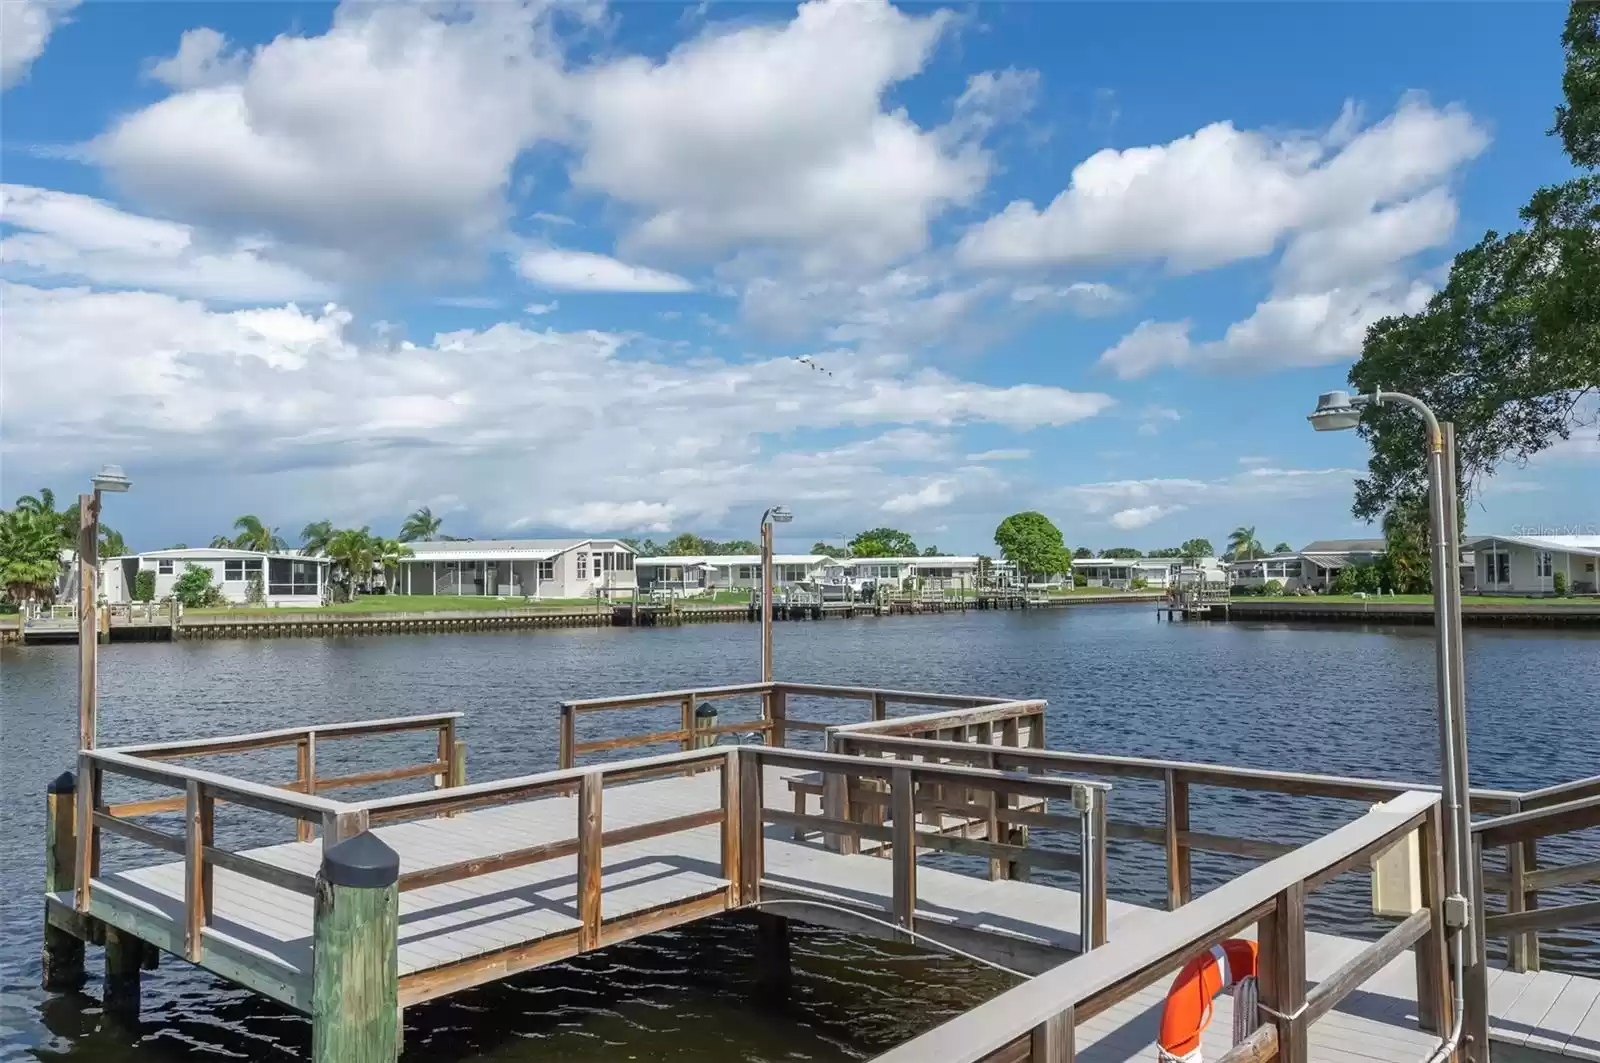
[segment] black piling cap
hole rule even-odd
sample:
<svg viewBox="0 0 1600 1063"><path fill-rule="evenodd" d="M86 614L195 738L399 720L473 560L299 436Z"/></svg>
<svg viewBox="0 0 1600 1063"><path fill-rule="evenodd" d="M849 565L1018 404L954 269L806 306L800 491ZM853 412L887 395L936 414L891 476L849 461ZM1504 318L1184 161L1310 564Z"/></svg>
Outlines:
<svg viewBox="0 0 1600 1063"><path fill-rule="evenodd" d="M324 850L321 868L321 876L332 885L361 888L382 888L395 884L399 876L399 862L397 853L371 832L362 832Z"/></svg>
<svg viewBox="0 0 1600 1063"><path fill-rule="evenodd" d="M47 785L47 794L62 794L75 793L76 783L74 774L70 771L64 771Z"/></svg>
<svg viewBox="0 0 1600 1063"><path fill-rule="evenodd" d="M718 711L715 705L711 703L702 703L697 706L694 715L698 718L711 718L718 716Z"/></svg>

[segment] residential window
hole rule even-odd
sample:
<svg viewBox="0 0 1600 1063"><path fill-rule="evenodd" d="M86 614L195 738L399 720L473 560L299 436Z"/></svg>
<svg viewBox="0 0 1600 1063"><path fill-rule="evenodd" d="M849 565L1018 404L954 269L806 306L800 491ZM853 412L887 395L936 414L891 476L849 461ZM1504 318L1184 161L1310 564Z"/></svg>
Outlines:
<svg viewBox="0 0 1600 1063"><path fill-rule="evenodd" d="M314 562L275 558L269 558L267 569L267 592L272 595L315 596L319 594L318 565Z"/></svg>
<svg viewBox="0 0 1600 1063"><path fill-rule="evenodd" d="M1302 576L1303 571L1301 562L1299 560L1287 562L1284 567L1285 576L1291 578L1298 578Z"/></svg>
<svg viewBox="0 0 1600 1063"><path fill-rule="evenodd" d="M625 554L623 556L625 564L625 570L632 571L635 569L635 557L631 554Z"/></svg>
<svg viewBox="0 0 1600 1063"><path fill-rule="evenodd" d="M1486 551L1484 555L1484 580L1486 584L1507 584L1511 583L1510 572L1510 554L1502 551Z"/></svg>
<svg viewBox="0 0 1600 1063"><path fill-rule="evenodd" d="M1553 574L1553 555L1549 552L1540 552L1537 557L1537 576L1544 578L1550 578Z"/></svg>
<svg viewBox="0 0 1600 1063"><path fill-rule="evenodd" d="M158 559L157 564L157 570L159 575L171 575L174 571L174 561L171 559Z"/></svg>
<svg viewBox="0 0 1600 1063"><path fill-rule="evenodd" d="M537 579L541 581L551 581L555 579L554 562L546 560L537 562Z"/></svg>
<svg viewBox="0 0 1600 1063"><path fill-rule="evenodd" d="M615 563L616 555L610 551L600 555L603 559L604 571L608 572L615 571Z"/></svg>
<svg viewBox="0 0 1600 1063"><path fill-rule="evenodd" d="M586 579L588 574L588 555L585 551L577 553L576 570L576 578L580 580Z"/></svg>
<svg viewBox="0 0 1600 1063"><path fill-rule="evenodd" d="M742 580L749 580L754 578L753 573L753 566L739 566L738 571L738 578Z"/></svg>
<svg viewBox="0 0 1600 1063"><path fill-rule="evenodd" d="M226 560L224 578L228 582L243 582L261 574L261 559L238 559L236 560Z"/></svg>

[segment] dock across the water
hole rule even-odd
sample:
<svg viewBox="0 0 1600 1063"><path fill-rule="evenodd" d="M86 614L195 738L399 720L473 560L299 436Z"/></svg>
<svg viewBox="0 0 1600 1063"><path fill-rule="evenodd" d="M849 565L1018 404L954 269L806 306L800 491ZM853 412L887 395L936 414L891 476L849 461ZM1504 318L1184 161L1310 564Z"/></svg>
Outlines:
<svg viewBox="0 0 1600 1063"><path fill-rule="evenodd" d="M756 980L781 986L788 970L787 919L958 950L1018 974L1018 987L882 1057L886 1061L1151 1060L1166 981L1190 958L1235 935L1260 941L1260 1013L1239 1045L1230 1044L1231 1003L1220 997L1204 1043L1207 1060L1423 1063L1451 1023L1454 986L1442 900L1440 797L1423 785L1057 751L1045 748L1044 701L787 683L756 684L566 702L560 707L560 767L513 779L468 783L460 714L449 713L80 752L78 770L51 787L46 892L46 986L73 990L83 983L84 942L105 944L107 1008L137 1010L140 972L160 955L185 960L312 1017L314 1059L354 1063L395 1058L405 1007L688 922L737 911L762 921ZM1486 1062L1490 1041L1600 1061L1600 981L1539 970L1538 931L1600 921L1600 904L1538 908L1540 891L1600 878L1600 862L1539 868L1525 857L1535 840L1600 825L1600 777L1536 792L1476 791L1480 849L1509 852L1506 869L1483 872L1485 888L1505 895L1507 915L1476 912L1476 925L1508 943L1511 970L1467 958L1468 1040L1455 1057ZM1373 943L1307 931L1305 896L1415 843L1416 901ZM1351 801L1349 821L1302 846L1190 830L1192 804L1219 789L1231 803L1262 793ZM1109 840L1160 846L1168 861L1169 911L1121 903L1106 892ZM317 768L346 743L407 734L426 749L417 762L341 774ZM297 776L271 784L195 767L208 757L293 749ZM1264 861L1221 887L1194 897L1188 872L1193 851L1231 853ZM219 844L218 822L234 812L282 820L287 840L234 850ZM1115 818L1119 780L1159 783L1166 811L1157 825ZM410 779L423 791L344 802L331 794ZM145 858L101 868L104 838L128 839ZM584 765L586 757L665 746L676 752Z"/></svg>

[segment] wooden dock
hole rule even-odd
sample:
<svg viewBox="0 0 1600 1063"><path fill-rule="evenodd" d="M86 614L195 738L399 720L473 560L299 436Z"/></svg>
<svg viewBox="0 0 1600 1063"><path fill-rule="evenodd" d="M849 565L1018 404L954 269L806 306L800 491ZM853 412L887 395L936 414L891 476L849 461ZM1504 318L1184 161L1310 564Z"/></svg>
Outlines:
<svg viewBox="0 0 1600 1063"><path fill-rule="evenodd" d="M1228 1062L1422 1063L1450 1023L1451 972L1442 902L1440 797L1427 786L1044 749L1043 701L803 684L761 683L563 703L560 769L501 781L468 783L457 713L80 752L78 773L51 786L46 891L46 988L82 986L84 941L105 942L107 1009L137 1010L140 972L160 950L310 1015L317 1063L394 1059L402 1008L633 938L734 910L961 950L1029 978L1010 991L882 1057L883 1061L1156 1060L1153 1040L1168 977L1188 959L1228 936L1255 936L1262 944L1261 1020L1242 1044L1230 1045L1230 1001L1218 998L1206 1058ZM1529 793L1476 791L1476 845L1512 854L1506 871L1483 872L1485 887L1507 896L1507 915L1474 914L1483 935L1508 938L1514 971L1488 967L1480 949L1464 985L1473 1040L1451 1057L1487 1063L1486 1041L1600 1061L1600 981L1539 970L1538 931L1600 921L1600 903L1538 908L1541 890L1600 879L1600 860L1547 868L1524 859L1532 841L1600 825L1600 777ZM1305 931L1305 895L1416 836L1421 904L1374 944ZM1347 824L1301 846L1193 832L1187 822L1195 794L1221 788L1231 804L1261 792L1352 801ZM1106 894L1110 838L1157 845L1167 853L1170 911L1120 903ZM429 743L425 760L339 776L317 771L318 752L329 744L410 733ZM295 750L296 778L271 785L193 767L196 761L278 748ZM218 843L217 821L238 809L281 818L293 840L233 851ZM1167 809L1159 826L1112 819L1116 778L1160 779ZM1204 896L1192 896L1188 864L1192 851L1229 852L1265 862ZM117 870L100 868L103 835L118 835L160 855ZM801 715L820 702L859 704L859 723L823 724ZM699 706L757 700L756 719L708 723ZM329 793L409 780L423 791L345 802ZM658 732L618 726L645 711L673 713L681 727ZM581 757L664 744L678 751L586 766ZM786 969L785 935L771 934L760 966ZM612 720L608 737L580 740L579 718ZM786 748L809 735L827 751ZM744 733L762 744L716 745Z"/></svg>

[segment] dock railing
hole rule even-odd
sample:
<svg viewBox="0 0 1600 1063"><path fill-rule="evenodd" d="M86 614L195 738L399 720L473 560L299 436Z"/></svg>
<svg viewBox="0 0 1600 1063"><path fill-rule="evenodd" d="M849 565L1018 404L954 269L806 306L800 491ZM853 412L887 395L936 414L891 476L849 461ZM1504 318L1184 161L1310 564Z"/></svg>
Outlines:
<svg viewBox="0 0 1600 1063"><path fill-rule="evenodd" d="M1189 959L1253 926L1260 946L1257 977L1262 1022L1219 1063L1306 1063L1309 1027L1390 962L1415 945L1419 990L1419 1012L1425 1027L1441 1031L1449 1029L1451 990L1443 906L1440 797L1432 793L1411 791L1397 795L1359 819L1252 870L1177 911L1139 921L1117 938L1117 947L1092 951L1030 980L876 1058L875 1063L1023 1063L1069 1063L1073 1058L1076 1026L1180 969ZM1305 897L1335 876L1364 867L1374 857L1418 829L1422 830L1424 905L1307 993Z"/></svg>
<svg viewBox="0 0 1600 1063"><path fill-rule="evenodd" d="M786 747L791 732L824 732L833 724L791 717L788 710L790 697L801 697L866 702L869 721L886 719L890 705L898 704L937 707L973 707L1008 702L1006 698L948 694L880 688L799 683L761 682L566 701L560 703L558 764L563 768L575 767L580 756L651 746L677 744L681 750L689 750L706 739L713 741L724 735L757 733L768 746ZM619 734L600 739L579 741L578 718L590 714L632 710L660 709L676 705L679 709L678 725L670 729ZM761 703L759 719L696 727L696 708L709 701L758 695Z"/></svg>

